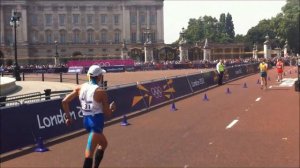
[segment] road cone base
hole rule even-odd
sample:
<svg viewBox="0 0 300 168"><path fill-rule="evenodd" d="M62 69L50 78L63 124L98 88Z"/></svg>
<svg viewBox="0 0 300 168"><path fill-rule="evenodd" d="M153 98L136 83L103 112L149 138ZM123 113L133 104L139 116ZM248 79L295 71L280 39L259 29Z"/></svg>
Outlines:
<svg viewBox="0 0 300 168"><path fill-rule="evenodd" d="M125 123L123 122L122 121L121 126L128 126L129 124L130 123Z"/></svg>
<svg viewBox="0 0 300 168"><path fill-rule="evenodd" d="M46 148L37 148L36 147L35 152L43 152L50 151Z"/></svg>

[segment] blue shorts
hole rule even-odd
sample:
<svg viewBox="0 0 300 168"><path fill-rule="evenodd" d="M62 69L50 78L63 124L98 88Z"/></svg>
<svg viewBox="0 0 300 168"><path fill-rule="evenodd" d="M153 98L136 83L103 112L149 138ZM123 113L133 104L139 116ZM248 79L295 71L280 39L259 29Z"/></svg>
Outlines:
<svg viewBox="0 0 300 168"><path fill-rule="evenodd" d="M267 73L265 72L260 72L260 76L263 77L267 77Z"/></svg>
<svg viewBox="0 0 300 168"><path fill-rule="evenodd" d="M91 132L101 133L103 132L104 124L104 117L103 113L99 113L99 114L84 116L83 122L85 129L89 132L93 131Z"/></svg>

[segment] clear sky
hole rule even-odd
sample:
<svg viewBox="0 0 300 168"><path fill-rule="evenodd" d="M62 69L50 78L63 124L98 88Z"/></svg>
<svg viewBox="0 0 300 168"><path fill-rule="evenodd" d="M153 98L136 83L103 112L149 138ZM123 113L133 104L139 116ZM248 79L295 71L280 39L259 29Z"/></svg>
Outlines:
<svg viewBox="0 0 300 168"><path fill-rule="evenodd" d="M192 18L197 18L205 16L205 15L214 17L219 20L220 13L230 13L235 27L235 34L241 34L245 35L250 28L256 26L260 20L267 19L274 17L281 12L281 8L286 4L286 0L263 0L259 1L249 0L225 0L221 1L213 0L207 1L209 0L164 0L164 35L165 43L169 44L175 41L179 38L179 33L182 27L187 28L189 19Z"/></svg>

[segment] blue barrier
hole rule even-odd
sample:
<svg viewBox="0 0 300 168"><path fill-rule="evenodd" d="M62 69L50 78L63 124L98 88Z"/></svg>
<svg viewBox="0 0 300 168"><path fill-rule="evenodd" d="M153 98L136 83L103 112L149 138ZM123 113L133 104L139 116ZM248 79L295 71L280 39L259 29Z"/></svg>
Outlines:
<svg viewBox="0 0 300 168"><path fill-rule="evenodd" d="M189 82L187 78L187 77L183 76L185 77L170 78L174 81L172 85L175 91L173 94L175 99L176 98L192 93L192 90L189 84Z"/></svg>
<svg viewBox="0 0 300 168"><path fill-rule="evenodd" d="M107 93L109 98L109 102L115 101L117 109L116 110L113 114L113 117L119 117L125 114L129 113L143 109L147 108L147 106L144 101L143 96L142 96L140 91L136 85L128 86L116 89L108 90Z"/></svg>
<svg viewBox="0 0 300 168"><path fill-rule="evenodd" d="M61 109L61 99L57 99L31 104L26 104L16 107L7 107L1 108L0 115L1 120L0 125L1 138L0 151L1 154L27 146L35 144L37 137L41 137L44 139L49 139L69 133L82 128L82 113L79 104L79 100L77 99L71 103L71 115L73 119L73 124L69 127L65 126L64 114ZM191 75L184 77L177 77L168 79L164 79L157 81L143 82L137 85L126 86L115 89L109 89L107 93L109 97L109 102L114 101L118 107L112 117L114 118L123 116L136 111L152 107L177 98L206 88L217 84L218 77L216 71L211 71L204 73ZM258 72L257 64L256 64L227 68L224 77L225 82L247 74Z"/></svg>
<svg viewBox="0 0 300 168"><path fill-rule="evenodd" d="M142 96L143 96L144 100L148 107L154 106L158 104L160 104L172 98L172 95L175 91L172 84L173 82L173 81L169 79L170 81L164 79L164 80L157 81L148 83L142 83L137 85L137 87L140 91Z"/></svg>
<svg viewBox="0 0 300 168"><path fill-rule="evenodd" d="M43 139L48 139L68 133L82 128L82 111L78 108L79 101L77 100L73 101L70 107L71 109L71 114L73 121L72 126L68 127L65 125L64 114L60 108L61 106L61 99L31 104L24 104L18 107L6 108L1 109L0 117L1 119L1 139L0 152L1 154L6 152L26 146L30 145L35 144L37 137L43 137Z"/></svg>
<svg viewBox="0 0 300 168"><path fill-rule="evenodd" d="M193 92L198 91L202 89L207 88L209 85L203 75L204 74L196 74L194 75L188 76L187 78L193 91Z"/></svg>

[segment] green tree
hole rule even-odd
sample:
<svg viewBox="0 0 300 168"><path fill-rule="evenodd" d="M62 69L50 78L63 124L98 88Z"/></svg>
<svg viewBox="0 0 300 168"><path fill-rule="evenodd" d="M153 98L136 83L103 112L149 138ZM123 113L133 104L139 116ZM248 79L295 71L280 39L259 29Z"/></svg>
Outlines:
<svg viewBox="0 0 300 168"><path fill-rule="evenodd" d="M279 36L283 38L286 37L286 38L291 49L295 52L300 53L299 44L300 46L299 39L299 33L300 29L299 24L300 20L299 15L300 17L300 1L298 0L287 0L286 6L282 7L282 11L283 15L280 15L281 19L279 30L278 29Z"/></svg>
<svg viewBox="0 0 300 168"><path fill-rule="evenodd" d="M232 17L230 13L227 13L225 23L225 27L227 35L229 36L231 40L233 40L235 36L234 25L232 19Z"/></svg>
<svg viewBox="0 0 300 168"><path fill-rule="evenodd" d="M276 17L267 20L263 20L259 22L256 26L249 29L245 38L245 42L248 44L252 44L253 42L257 42L257 44L263 44L266 35L270 36L272 48L276 47L278 46L282 48L287 39L289 45L293 52L300 53L299 50L299 21L300 9L299 4L299 0L287 0L286 5L282 7L282 13L277 14ZM257 45L260 46L262 45Z"/></svg>

